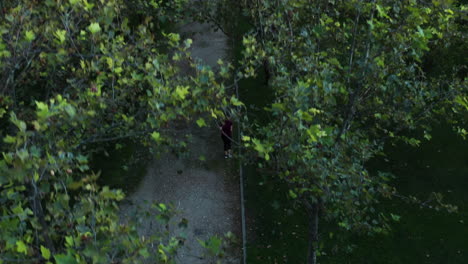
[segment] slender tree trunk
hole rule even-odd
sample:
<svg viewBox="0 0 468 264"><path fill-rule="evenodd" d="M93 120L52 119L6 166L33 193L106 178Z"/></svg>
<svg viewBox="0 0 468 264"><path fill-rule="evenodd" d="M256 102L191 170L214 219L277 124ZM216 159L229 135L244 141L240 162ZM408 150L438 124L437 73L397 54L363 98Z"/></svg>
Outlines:
<svg viewBox="0 0 468 264"><path fill-rule="evenodd" d="M271 77L271 73L270 64L268 60L269 59L264 59L263 62L264 69L265 75L265 84L268 85Z"/></svg>
<svg viewBox="0 0 468 264"><path fill-rule="evenodd" d="M37 218L42 228L41 232L42 234L42 239L44 240L45 244L50 251L55 252L55 249L54 244L52 240L49 235L48 228L49 228L45 220L45 217L41 202L41 200L38 193L37 187L35 183L31 183L30 188L30 203L32 207L34 214Z"/></svg>
<svg viewBox="0 0 468 264"><path fill-rule="evenodd" d="M316 253L318 246L318 237L319 207L318 203L311 204L307 202L306 201L307 212L309 217L308 240L307 264L316 264L317 262L317 258Z"/></svg>

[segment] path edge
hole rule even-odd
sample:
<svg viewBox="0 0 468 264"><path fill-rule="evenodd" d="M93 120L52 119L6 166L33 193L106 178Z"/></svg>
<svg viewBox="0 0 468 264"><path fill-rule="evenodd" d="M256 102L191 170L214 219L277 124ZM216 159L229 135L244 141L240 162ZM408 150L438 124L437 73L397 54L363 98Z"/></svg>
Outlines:
<svg viewBox="0 0 468 264"><path fill-rule="evenodd" d="M241 214L242 236L242 244L243 260L243 264L247 264L247 249L246 244L247 240L246 237L246 225L245 216L244 191L243 170L242 162L239 158L239 176L240 192ZM237 125L238 142L241 142L241 123L240 121L238 127ZM236 79L235 78L236 97L239 98L239 89L238 84ZM240 157L241 155L241 144L239 144L239 149L238 151Z"/></svg>

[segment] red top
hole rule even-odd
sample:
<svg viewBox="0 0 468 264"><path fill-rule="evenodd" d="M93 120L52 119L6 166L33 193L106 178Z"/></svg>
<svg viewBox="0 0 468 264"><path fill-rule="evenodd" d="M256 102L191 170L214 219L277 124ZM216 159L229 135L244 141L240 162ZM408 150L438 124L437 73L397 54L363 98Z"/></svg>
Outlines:
<svg viewBox="0 0 468 264"><path fill-rule="evenodd" d="M224 124L222 126L222 130L225 136L226 135L230 137L232 137L232 127L233 123L229 120L225 120Z"/></svg>

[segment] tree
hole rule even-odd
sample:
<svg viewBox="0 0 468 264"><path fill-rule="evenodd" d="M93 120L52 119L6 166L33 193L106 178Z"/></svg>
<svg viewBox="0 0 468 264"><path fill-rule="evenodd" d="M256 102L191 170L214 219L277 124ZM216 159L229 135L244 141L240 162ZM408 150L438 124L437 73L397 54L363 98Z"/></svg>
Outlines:
<svg viewBox="0 0 468 264"><path fill-rule="evenodd" d="M176 123L197 119L197 124L204 126L204 113L218 118L222 113L221 109L230 105L223 83L228 77L228 65L221 66L221 74L216 74L206 66L192 64L188 50L191 39L181 40L179 34L162 32L159 18L144 14L129 25L129 19L121 14L128 9L122 0L99 1L95 0L58 0L36 1L16 0L2 3L0 22L0 120L2 141L0 145L2 156L0 160L0 263L22 262L73 263L133 263L149 257L159 263L171 263L179 244L178 239L169 237L164 231L147 238L139 236L137 222L121 222L117 202L125 197L121 191L98 186L96 182L98 175L89 166L90 153L102 142L114 142L126 138L138 140L155 150L183 143L173 137ZM183 2L146 1L159 15L178 11L171 4L178 5ZM166 224L173 212L164 204L155 204L153 209L158 212L151 218Z"/></svg>
<svg viewBox="0 0 468 264"><path fill-rule="evenodd" d="M262 158L262 163L289 186L289 195L303 205L309 216L309 232L308 263L316 263L318 247L318 230L320 217L335 222L340 228L366 233L387 232L389 220L398 220L399 216L376 210L375 205L382 198L390 198L397 194L389 181L392 176L384 172L372 175L366 170L365 162L376 156L385 154L384 142L403 141L414 146L419 145L421 139L430 140L431 122L438 116L443 115L454 120L459 112L468 110L466 78L460 73L466 65L457 65L445 76L428 75L424 63L432 47L447 45L451 41L445 36L461 31L455 20L467 7L451 1L368 1L296 1L243 1L256 30L244 38L245 51L244 65L251 65L244 73L248 76L254 74L254 69L266 61L271 75L269 82L275 94L275 99L268 108L273 120L259 129L254 124L245 133L244 142ZM405 136L408 130L421 134L413 138ZM456 209L450 205L438 204L450 211Z"/></svg>

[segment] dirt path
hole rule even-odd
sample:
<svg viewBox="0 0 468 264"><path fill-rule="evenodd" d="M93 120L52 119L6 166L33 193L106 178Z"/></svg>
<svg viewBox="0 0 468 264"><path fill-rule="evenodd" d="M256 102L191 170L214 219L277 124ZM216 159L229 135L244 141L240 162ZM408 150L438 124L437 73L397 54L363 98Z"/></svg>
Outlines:
<svg viewBox="0 0 468 264"><path fill-rule="evenodd" d="M189 147L190 155L178 158L171 154L163 155L151 164L146 175L137 189L129 198L135 204L140 204L145 200L152 202L172 203L180 213L178 217L188 219L188 227L184 230L180 229L175 225L170 229L173 234L183 232L187 239L183 248L178 252L177 263L186 264L210 263L208 259L200 258L204 251L196 239L206 239L214 235L222 236L229 231L233 232L237 238L241 239L240 201L238 173L235 160L229 159L224 159L220 135L216 127L212 127L201 129L194 127L189 130L194 137ZM206 24L192 23L182 27L180 31L183 35L188 35L193 39L192 50L192 57L200 59L206 64L214 68L219 58L225 59L227 55L227 37L220 32L212 32L210 26ZM222 263L240 263L241 257L239 244L230 250ZM206 160L202 162L198 158L203 155Z"/></svg>

